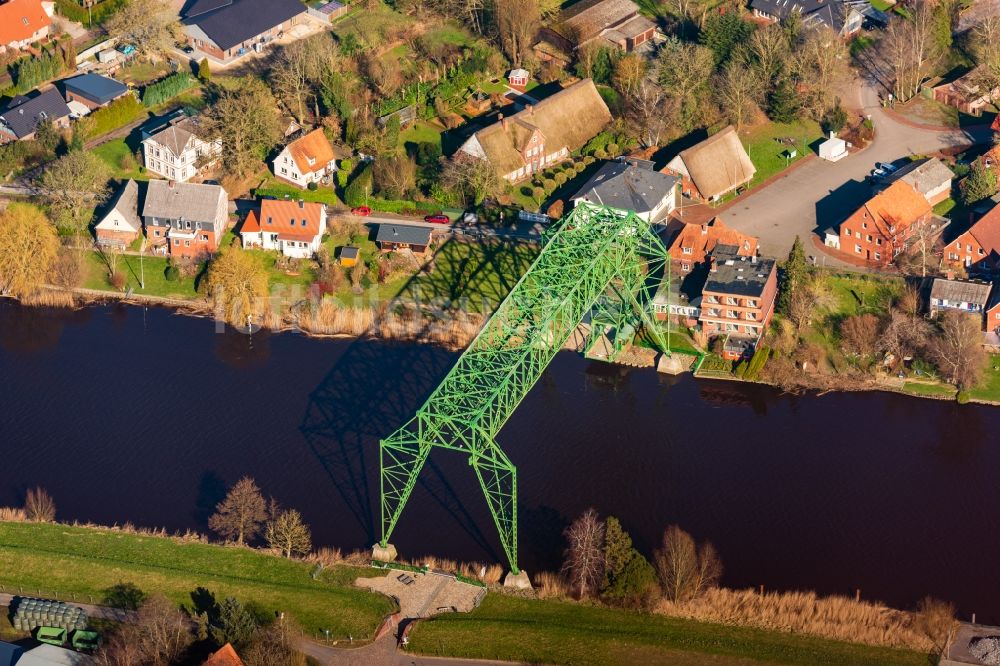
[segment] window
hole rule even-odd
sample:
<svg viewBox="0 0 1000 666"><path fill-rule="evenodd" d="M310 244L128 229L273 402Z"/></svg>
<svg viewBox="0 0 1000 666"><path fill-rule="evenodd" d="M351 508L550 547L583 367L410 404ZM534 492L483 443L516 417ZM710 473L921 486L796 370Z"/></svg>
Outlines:
<svg viewBox="0 0 1000 666"><path fill-rule="evenodd" d="M734 319L738 318L737 313L735 310L727 310L726 313L726 317Z"/></svg>
<svg viewBox="0 0 1000 666"><path fill-rule="evenodd" d="M757 314L754 312L747 312L746 315L746 319L750 321L756 321L757 319Z"/></svg>
<svg viewBox="0 0 1000 666"><path fill-rule="evenodd" d="M861 253L862 249L860 245L856 243L855 248L855 252L859 254Z"/></svg>
<svg viewBox="0 0 1000 666"><path fill-rule="evenodd" d="M280 173L283 174L287 174L287 169L283 167L283 168L280 169Z"/></svg>
<svg viewBox="0 0 1000 666"><path fill-rule="evenodd" d="M190 247L190 240L185 240L185 247Z"/></svg>
<svg viewBox="0 0 1000 666"><path fill-rule="evenodd" d="M306 219L302 219L301 221L301 225L302 227L306 227L307 225L307 221Z"/></svg>
<svg viewBox="0 0 1000 666"><path fill-rule="evenodd" d="M950 253L949 255L949 259L956 261L960 258L959 257L956 253Z"/></svg>
<svg viewBox="0 0 1000 666"><path fill-rule="evenodd" d="M693 252L693 248L689 247L682 247L682 253L685 254L692 254Z"/></svg>
<svg viewBox="0 0 1000 666"><path fill-rule="evenodd" d="M158 229L154 231L154 235L157 237L161 236L160 235L160 229L159 231Z"/></svg>
<svg viewBox="0 0 1000 666"><path fill-rule="evenodd" d="M860 231L856 231L855 234L856 238L861 239L862 235Z"/></svg>
<svg viewBox="0 0 1000 666"><path fill-rule="evenodd" d="M736 305L737 303L737 299L733 297L726 297L726 303L729 305Z"/></svg>
<svg viewBox="0 0 1000 666"><path fill-rule="evenodd" d="M756 307L757 305L756 301L753 299L747 299L746 302L746 306L749 307Z"/></svg>
<svg viewBox="0 0 1000 666"><path fill-rule="evenodd" d="M690 265L687 263L682 263L681 267L683 272L684 271L686 272L690 270Z"/></svg>
<svg viewBox="0 0 1000 666"><path fill-rule="evenodd" d="M273 221L271 216L268 216L267 220L267 224L270 225L272 225Z"/></svg>
<svg viewBox="0 0 1000 666"><path fill-rule="evenodd" d="M985 253L983 249L981 247L979 248L978 249L978 255L980 256L984 256Z"/></svg>
<svg viewBox="0 0 1000 666"><path fill-rule="evenodd" d="M866 236L866 241L870 243L872 242L872 237L870 234Z"/></svg>
<svg viewBox="0 0 1000 666"><path fill-rule="evenodd" d="M206 242L210 239L209 238L207 234L203 234L202 236L202 240Z"/></svg>
<svg viewBox="0 0 1000 666"><path fill-rule="evenodd" d="M843 231L845 236L851 237L851 230L845 227Z"/></svg>
<svg viewBox="0 0 1000 666"><path fill-rule="evenodd" d="M174 239L174 244L175 246L179 246L180 244L180 240L178 239Z"/></svg>
<svg viewBox="0 0 1000 666"><path fill-rule="evenodd" d="M874 254L874 258L876 261L880 261L881 258L880 253L876 252Z"/></svg>
<svg viewBox="0 0 1000 666"><path fill-rule="evenodd" d="M867 229L867 224L868 223L864 222L862 224L862 229Z"/></svg>
<svg viewBox="0 0 1000 666"><path fill-rule="evenodd" d="M972 248L971 244L967 244L967 252L972 252Z"/></svg>
<svg viewBox="0 0 1000 666"><path fill-rule="evenodd" d="M876 245L879 246L882 244L882 239L880 238L876 238Z"/></svg>

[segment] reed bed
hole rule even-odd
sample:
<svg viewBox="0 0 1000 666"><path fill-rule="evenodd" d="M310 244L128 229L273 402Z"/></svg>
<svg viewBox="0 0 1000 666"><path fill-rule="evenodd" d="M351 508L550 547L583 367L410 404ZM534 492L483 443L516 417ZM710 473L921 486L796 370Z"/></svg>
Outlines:
<svg viewBox="0 0 1000 666"><path fill-rule="evenodd" d="M0 522L28 522L27 516L23 508L17 507L0 507Z"/></svg>
<svg viewBox="0 0 1000 666"><path fill-rule="evenodd" d="M538 598L543 599L565 599L570 597L569 588L565 580L557 573L544 571L536 574L534 582L535 586L535 592Z"/></svg>
<svg viewBox="0 0 1000 666"><path fill-rule="evenodd" d="M716 588L693 600L679 603L663 600L656 606L655 612L670 616L724 624L807 634L819 637L878 646L905 648L927 651L934 649L935 643L927 633L921 630L916 614L889 608L877 602L858 601L844 596L821 597L812 592L761 593L751 589L737 590Z"/></svg>

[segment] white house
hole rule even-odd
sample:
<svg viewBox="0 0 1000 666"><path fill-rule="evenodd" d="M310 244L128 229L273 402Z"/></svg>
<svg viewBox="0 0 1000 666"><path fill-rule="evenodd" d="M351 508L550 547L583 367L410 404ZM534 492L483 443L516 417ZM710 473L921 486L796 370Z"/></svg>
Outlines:
<svg viewBox="0 0 1000 666"><path fill-rule="evenodd" d="M245 220L240 230L242 246L246 249L253 248L278 251L287 256L298 258L310 258L318 252L327 228L327 219L326 208L323 204L303 201L287 200L263 199L259 211L252 211Z"/></svg>
<svg viewBox="0 0 1000 666"><path fill-rule="evenodd" d="M144 162L147 169L167 179L179 182L185 182L196 175L203 164L203 158L213 158L221 154L221 142L217 140L212 142L206 141L198 136L199 126L194 118L185 118L155 133L142 141Z"/></svg>
<svg viewBox="0 0 1000 666"><path fill-rule="evenodd" d="M664 221L676 207L677 186L680 178L653 170L652 163L641 160L626 160L610 162L603 165L571 199L576 206L582 203L613 208L624 213L630 211L645 220L653 223Z"/></svg>
<svg viewBox="0 0 1000 666"><path fill-rule="evenodd" d="M116 197L112 205L95 226L95 233L97 244L103 247L126 247L139 237L142 230L142 222L139 216L138 205L138 184L130 178Z"/></svg>
<svg viewBox="0 0 1000 666"><path fill-rule="evenodd" d="M335 172L337 156L333 147L321 129L316 129L287 145L272 162L273 173L278 179L303 188L314 182L318 183Z"/></svg>

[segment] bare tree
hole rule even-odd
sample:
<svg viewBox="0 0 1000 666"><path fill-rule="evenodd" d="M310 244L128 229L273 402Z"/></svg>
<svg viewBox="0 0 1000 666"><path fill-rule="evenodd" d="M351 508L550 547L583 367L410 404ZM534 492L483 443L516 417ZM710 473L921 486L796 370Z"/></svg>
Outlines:
<svg viewBox="0 0 1000 666"><path fill-rule="evenodd" d="M479 205L486 197L495 196L507 190L507 181L501 177L492 164L487 160L474 158L458 152L453 158L447 161L441 175L441 181L443 185L465 204L473 203Z"/></svg>
<svg viewBox="0 0 1000 666"><path fill-rule="evenodd" d="M791 57L790 46L787 33L777 23L756 29L750 37L746 53L748 59L757 72L762 81L771 82L782 73Z"/></svg>
<svg viewBox="0 0 1000 666"><path fill-rule="evenodd" d="M704 46L681 41L672 37L665 43L660 52L658 71L660 84L672 95L678 98L680 103L679 119L683 129L687 130L692 128L703 120L702 105L706 96L714 67L714 56L711 50Z"/></svg>
<svg viewBox="0 0 1000 666"><path fill-rule="evenodd" d="M717 100L728 115L730 120L736 127L737 133L741 130L744 124L751 120L761 101L764 90L763 82L755 71L736 60L732 60L725 66L723 70L716 78L715 88Z"/></svg>
<svg viewBox="0 0 1000 666"><path fill-rule="evenodd" d="M933 35L933 14L924 2L917 5L911 18L896 17L892 19L879 44L880 53L890 67L893 81L893 93L898 100L905 101L917 94L930 73L930 65L937 56Z"/></svg>
<svg viewBox="0 0 1000 666"><path fill-rule="evenodd" d="M981 381L988 357L982 345L983 340L981 316L948 309L940 317L938 321L939 332L930 340L929 353L941 373L952 383L964 390L974 387Z"/></svg>
<svg viewBox="0 0 1000 666"><path fill-rule="evenodd" d="M494 10L500 45L515 67L520 66L524 57L528 51L538 30L540 15L538 0L495 0Z"/></svg>
<svg viewBox="0 0 1000 666"><path fill-rule="evenodd" d="M57 225L82 232L90 220L93 208L105 199L109 191L110 170L102 160L91 152L81 151L71 151L51 164L42 171L39 182L44 191L44 198L49 205L51 214Z"/></svg>
<svg viewBox="0 0 1000 666"><path fill-rule="evenodd" d="M988 16L972 31L970 42L977 65L978 84L983 91L990 91L1000 87L1000 16Z"/></svg>
<svg viewBox="0 0 1000 666"><path fill-rule="evenodd" d="M597 512L593 509L588 509L565 530L564 535L568 541L563 569L573 589L579 598L583 598L598 590L603 580L605 563L604 558L604 549L605 523L598 518Z"/></svg>
<svg viewBox="0 0 1000 666"><path fill-rule="evenodd" d="M815 28L808 31L804 40L794 50L794 63L797 77L806 91L804 106L809 110L813 117L817 119L831 106L831 102L839 85L849 78L850 54L842 39L829 28Z"/></svg>
<svg viewBox="0 0 1000 666"><path fill-rule="evenodd" d="M932 332L931 325L914 311L910 313L894 308L890 313L889 319L884 327L878 343L879 351L892 355L898 359L910 358L923 349Z"/></svg>
<svg viewBox="0 0 1000 666"><path fill-rule="evenodd" d="M416 164L413 158L405 155L393 155L386 157L382 157L376 160L373 167L373 178L377 190L392 199L402 198L413 190L416 184Z"/></svg>
<svg viewBox="0 0 1000 666"><path fill-rule="evenodd" d="M635 127L640 141L644 147L653 147L659 145L664 132L678 123L680 108L679 98L672 96L668 96L665 90L649 78L644 78L639 84L634 94L628 101L628 118Z"/></svg>
<svg viewBox="0 0 1000 666"><path fill-rule="evenodd" d="M864 356L869 356L877 352L880 333L880 323L877 317L871 314L863 314L846 317L840 324L840 331L844 344L848 351Z"/></svg>
<svg viewBox="0 0 1000 666"><path fill-rule="evenodd" d="M302 521L300 512L293 510L272 512L272 519L268 521L265 532L265 538L269 546L280 551L286 558L290 558L294 555L307 555L312 549L310 528Z"/></svg>
<svg viewBox="0 0 1000 666"><path fill-rule="evenodd" d="M640 84L644 81L646 74L646 67L645 60L634 53L621 56L615 63L612 80L615 88L627 98L632 98L637 94Z"/></svg>
<svg viewBox="0 0 1000 666"><path fill-rule="evenodd" d="M209 518L209 528L225 538L234 540L241 545L255 537L260 531L262 523L267 519L267 505L258 487L252 478L243 476L230 490L225 499L216 506L216 513Z"/></svg>
<svg viewBox="0 0 1000 666"><path fill-rule="evenodd" d="M142 53L148 53L167 50L173 45L174 33L178 29L177 13L167 0L133 0L112 14L103 25L110 36L118 38L120 42L132 44Z"/></svg>
<svg viewBox="0 0 1000 666"><path fill-rule="evenodd" d="M56 513L56 506L53 499L46 490L40 487L27 490L24 510L26 515L29 520L40 522L50 522L54 521Z"/></svg>
<svg viewBox="0 0 1000 666"><path fill-rule="evenodd" d="M713 546L707 542L698 548L692 536L676 525L671 525L664 532L662 548L656 551L654 560L666 598L675 601L685 601L698 596L706 590L717 585L722 572L721 562Z"/></svg>
<svg viewBox="0 0 1000 666"><path fill-rule="evenodd" d="M170 666L179 660L194 640L191 630L191 621L174 603L161 594L154 594L145 601L139 609L134 623L124 624L111 636L106 645L96 656L99 666Z"/></svg>
<svg viewBox="0 0 1000 666"><path fill-rule="evenodd" d="M225 147L222 160L226 172L238 176L243 176L260 167L260 163L281 137L281 132L277 110L277 102L268 87L261 80L248 77L241 80L236 87L222 89L218 101L208 110L206 128L213 139L218 139Z"/></svg>
<svg viewBox="0 0 1000 666"><path fill-rule="evenodd" d="M245 326L263 313L267 306L268 284L268 273L257 254L237 246L226 248L219 252L209 265L207 279L208 290L213 299L218 318L235 326Z"/></svg>

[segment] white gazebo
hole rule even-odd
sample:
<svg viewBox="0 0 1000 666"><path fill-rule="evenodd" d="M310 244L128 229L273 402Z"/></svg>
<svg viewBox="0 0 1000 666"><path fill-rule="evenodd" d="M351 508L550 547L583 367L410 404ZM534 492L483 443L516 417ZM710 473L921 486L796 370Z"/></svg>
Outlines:
<svg viewBox="0 0 1000 666"><path fill-rule="evenodd" d="M838 138L834 132L830 132L830 138L820 144L818 149L819 157L828 161L835 162L840 160L848 155L847 146L846 142L842 139Z"/></svg>

